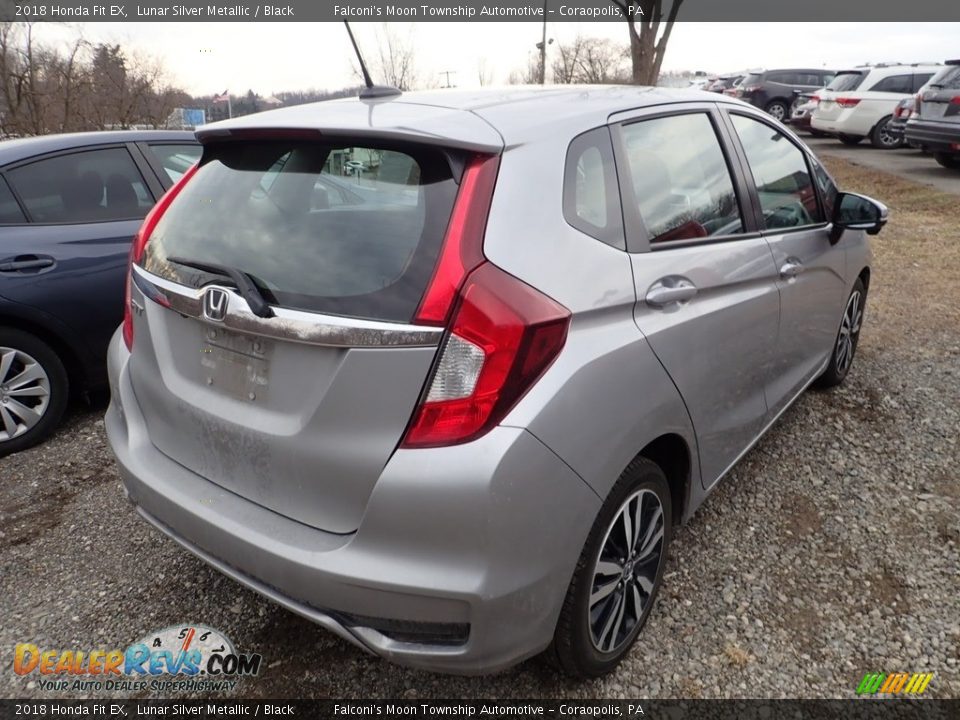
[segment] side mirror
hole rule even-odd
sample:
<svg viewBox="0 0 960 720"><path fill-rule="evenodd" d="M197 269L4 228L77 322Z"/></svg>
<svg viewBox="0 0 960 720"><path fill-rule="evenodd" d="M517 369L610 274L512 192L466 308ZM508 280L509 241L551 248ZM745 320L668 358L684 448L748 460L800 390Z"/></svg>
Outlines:
<svg viewBox="0 0 960 720"><path fill-rule="evenodd" d="M877 235L887 222L889 212L887 207L880 202L866 196L853 193L842 192L837 195L834 207L830 240L834 243L838 242L844 230L864 230L870 235Z"/></svg>

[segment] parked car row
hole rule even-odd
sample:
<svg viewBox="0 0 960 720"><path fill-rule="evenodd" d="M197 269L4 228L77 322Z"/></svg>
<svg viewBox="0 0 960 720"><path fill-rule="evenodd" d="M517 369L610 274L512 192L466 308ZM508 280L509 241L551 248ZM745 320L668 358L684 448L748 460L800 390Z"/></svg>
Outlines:
<svg viewBox="0 0 960 720"><path fill-rule="evenodd" d="M818 136L834 136L844 144L855 145L866 139L876 148L893 149L906 145L931 153L942 166L956 170L960 164L960 60L951 60L943 64L880 65L839 71L826 87L816 92L800 94L789 119L794 128Z"/></svg>

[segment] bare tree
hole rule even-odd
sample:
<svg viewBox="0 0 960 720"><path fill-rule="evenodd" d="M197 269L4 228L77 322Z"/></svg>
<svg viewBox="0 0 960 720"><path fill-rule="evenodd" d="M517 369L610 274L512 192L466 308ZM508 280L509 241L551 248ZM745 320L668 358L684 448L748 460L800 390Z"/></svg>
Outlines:
<svg viewBox="0 0 960 720"><path fill-rule="evenodd" d="M553 78L554 82L563 84L576 83L578 63L586 40L583 36L578 34L571 43L559 43L556 55L552 65Z"/></svg>
<svg viewBox="0 0 960 720"><path fill-rule="evenodd" d="M477 66L478 80L481 87L491 85L493 82L493 72L489 65L486 57L481 57L478 61Z"/></svg>
<svg viewBox="0 0 960 720"><path fill-rule="evenodd" d="M552 65L554 83L606 84L630 82L624 67L628 53L627 49L608 39L592 38L577 35L570 43L558 43L556 56Z"/></svg>
<svg viewBox="0 0 960 720"><path fill-rule="evenodd" d="M183 104L190 98L166 79L164 68L159 62L148 57L124 52L119 45L91 45L79 34L62 49L38 42L34 25L27 23L0 23L0 134L25 135L96 129L127 128L137 125L164 126L168 117L177 104Z"/></svg>
<svg viewBox="0 0 960 720"><path fill-rule="evenodd" d="M669 0L670 6L665 20L663 10L664 0L609 0L612 4L619 7L628 26L633 83L643 85L656 85L672 29L683 0Z"/></svg>
<svg viewBox="0 0 960 720"><path fill-rule="evenodd" d="M378 52L374 64L376 74L373 81L392 86L402 91L411 90L418 86L420 81L420 74L416 64L412 33L408 33L406 37L401 37L389 23L382 23L377 33Z"/></svg>
<svg viewBox="0 0 960 720"><path fill-rule="evenodd" d="M541 71L539 53L531 53L528 57L527 63L523 68L512 71L508 79L508 84L539 84Z"/></svg>

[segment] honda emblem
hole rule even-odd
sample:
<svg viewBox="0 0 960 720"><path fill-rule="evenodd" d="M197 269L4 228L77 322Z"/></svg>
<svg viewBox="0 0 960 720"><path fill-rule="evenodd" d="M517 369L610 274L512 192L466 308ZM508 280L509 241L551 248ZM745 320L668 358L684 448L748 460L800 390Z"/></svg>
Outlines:
<svg viewBox="0 0 960 720"><path fill-rule="evenodd" d="M215 287L211 287L206 292L203 299L203 315L206 319L217 322L222 322L226 315L229 297L225 289Z"/></svg>

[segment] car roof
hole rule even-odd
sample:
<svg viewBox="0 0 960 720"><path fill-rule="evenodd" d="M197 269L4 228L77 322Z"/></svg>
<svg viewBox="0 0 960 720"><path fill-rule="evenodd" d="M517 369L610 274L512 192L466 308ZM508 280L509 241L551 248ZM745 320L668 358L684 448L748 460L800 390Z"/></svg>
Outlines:
<svg viewBox="0 0 960 720"><path fill-rule="evenodd" d="M57 134L11 139L0 141L0 165L4 165L51 152L127 142L144 142L175 141L187 143L195 142L194 132L188 131L151 130L119 130L111 131L88 132Z"/></svg>
<svg viewBox="0 0 960 720"><path fill-rule="evenodd" d="M533 125L541 135L562 126L565 132L583 131L606 124L614 113L671 103L692 102L720 103L744 106L743 102L730 97L688 88L666 88L625 85L557 85L467 89L445 89L404 93L393 97L371 100L351 98L313 103L278 109L206 125L198 129L197 135L201 142L208 142L248 130L318 130L325 135L393 137L481 151L498 151L512 142L524 141Z"/></svg>

